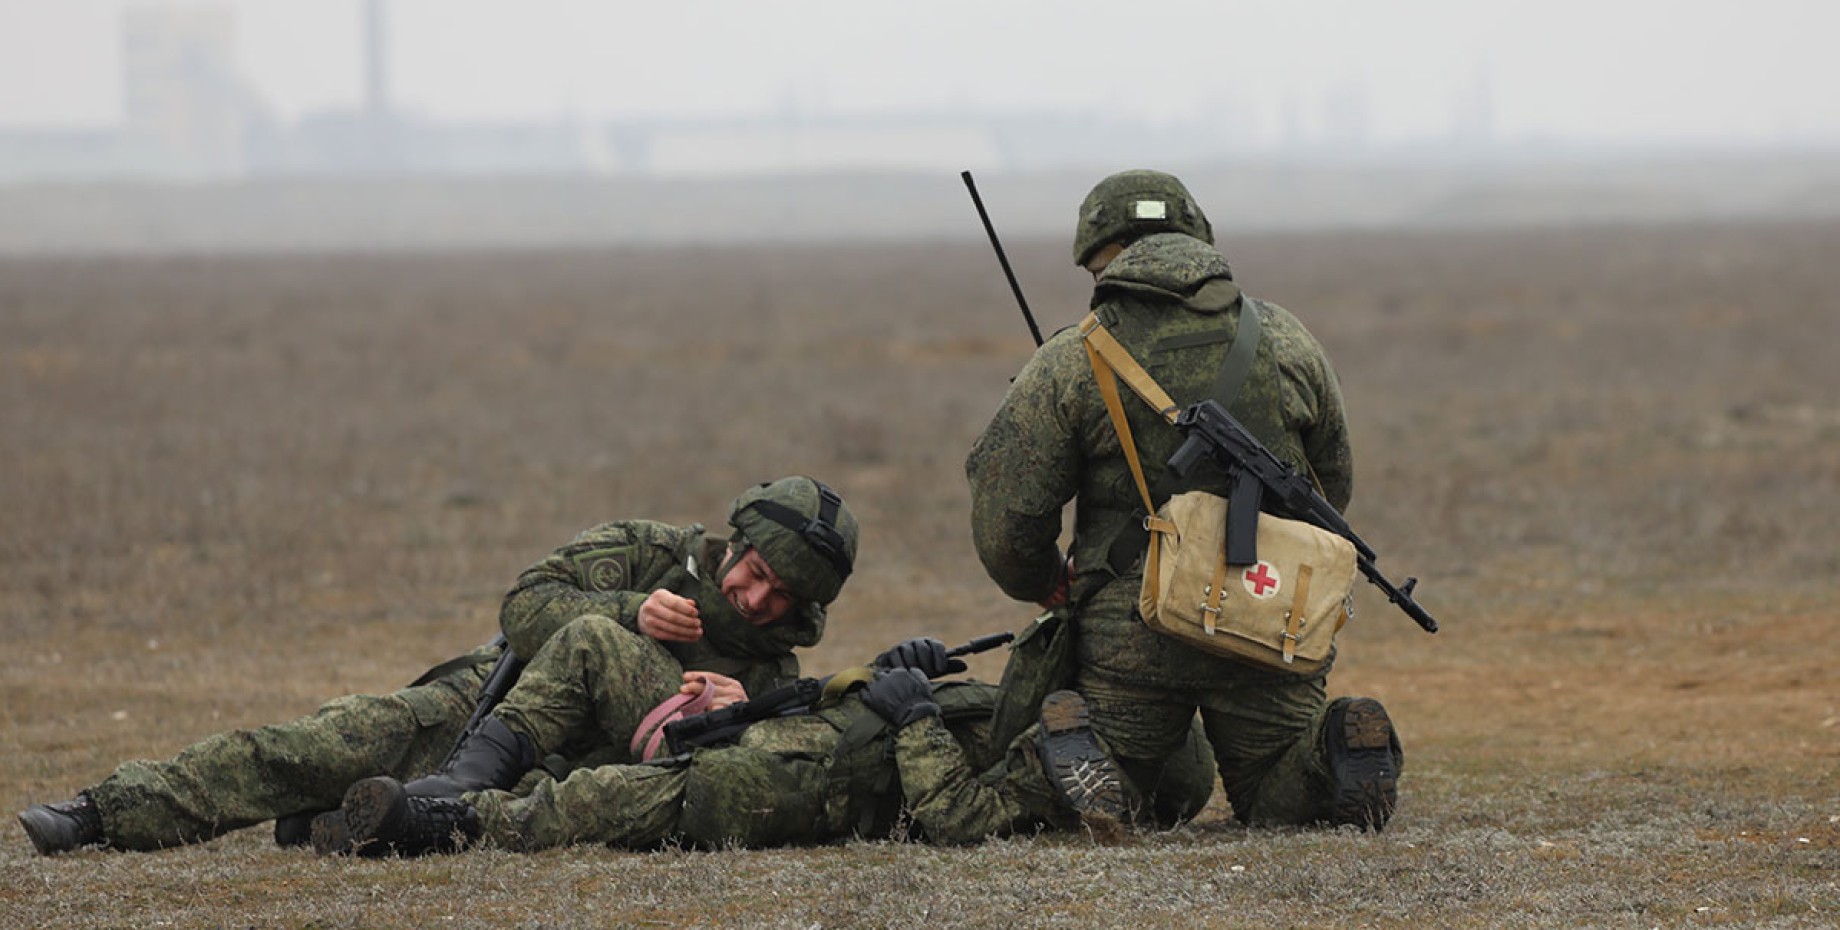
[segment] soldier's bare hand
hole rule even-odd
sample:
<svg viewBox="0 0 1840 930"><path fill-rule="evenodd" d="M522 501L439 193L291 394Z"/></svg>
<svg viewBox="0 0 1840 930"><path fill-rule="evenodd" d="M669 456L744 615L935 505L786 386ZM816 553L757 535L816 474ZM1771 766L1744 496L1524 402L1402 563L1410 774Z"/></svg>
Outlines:
<svg viewBox="0 0 1840 930"><path fill-rule="evenodd" d="M739 681L716 673L706 671L684 672L680 693L694 695L704 691L704 680L708 681L713 693L709 709L717 710L748 699L745 688Z"/></svg>
<svg viewBox="0 0 1840 930"><path fill-rule="evenodd" d="M1061 567L1060 575L1054 590L1049 596L1038 604L1046 610L1053 610L1066 603L1070 593L1070 583L1074 573L1073 554L1069 553Z"/></svg>
<svg viewBox="0 0 1840 930"><path fill-rule="evenodd" d="M692 642L701 639L702 626L696 602L663 589L653 591L640 606L637 621L638 631L642 634L661 641Z"/></svg>

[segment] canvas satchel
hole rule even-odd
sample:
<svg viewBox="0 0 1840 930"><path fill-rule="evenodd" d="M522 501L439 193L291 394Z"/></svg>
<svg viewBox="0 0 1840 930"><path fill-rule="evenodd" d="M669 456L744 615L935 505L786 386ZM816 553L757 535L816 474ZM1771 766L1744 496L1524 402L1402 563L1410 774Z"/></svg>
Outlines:
<svg viewBox="0 0 1840 930"><path fill-rule="evenodd" d="M1178 410L1170 398L1093 314L1081 324L1082 336L1102 395L1144 503L1148 536L1138 610L1148 627L1207 652L1238 659L1263 668L1296 673L1319 671L1331 658L1335 635L1352 615L1352 590L1358 571L1356 550L1347 539L1308 523L1259 513L1256 531L1257 563L1231 566L1226 562L1227 499L1211 492L1191 491L1174 495L1160 508L1154 508L1116 384L1121 379L1172 424ZM1241 314L1255 312L1248 301Z"/></svg>
<svg viewBox="0 0 1840 930"><path fill-rule="evenodd" d="M1225 528L1229 501L1213 493L1194 491L1172 496L1156 516L1162 527L1153 527L1146 553L1139 611L1148 626L1210 652L1235 657L1257 665L1299 673L1315 672L1328 662L1336 635L1350 615L1349 603L1357 570L1355 549L1346 539L1304 522L1261 513L1256 531L1259 561L1251 565L1228 565L1225 558Z"/></svg>

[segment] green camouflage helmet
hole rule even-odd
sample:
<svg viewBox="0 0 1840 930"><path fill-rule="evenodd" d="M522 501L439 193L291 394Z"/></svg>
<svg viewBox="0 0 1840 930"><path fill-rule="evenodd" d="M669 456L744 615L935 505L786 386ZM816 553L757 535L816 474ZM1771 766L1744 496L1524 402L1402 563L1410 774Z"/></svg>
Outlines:
<svg viewBox="0 0 1840 930"><path fill-rule="evenodd" d="M1114 242L1134 240L1145 235L1158 232L1178 232L1212 244L1213 232L1205 214L1179 179L1164 172L1140 169L1120 172L1101 180L1086 197L1080 208L1073 249L1076 265L1084 266L1103 247Z"/></svg>
<svg viewBox="0 0 1840 930"><path fill-rule="evenodd" d="M741 494L735 501L728 522L736 529L731 541L754 548L797 599L825 606L835 599L851 572L858 547L859 524L839 495L827 486L809 477L795 476L759 485Z"/></svg>

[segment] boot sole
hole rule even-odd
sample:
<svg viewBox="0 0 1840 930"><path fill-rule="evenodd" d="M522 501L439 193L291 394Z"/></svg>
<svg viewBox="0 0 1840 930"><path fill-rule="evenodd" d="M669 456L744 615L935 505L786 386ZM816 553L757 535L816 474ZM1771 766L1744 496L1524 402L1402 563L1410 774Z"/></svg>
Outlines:
<svg viewBox="0 0 1840 930"><path fill-rule="evenodd" d="M1394 729L1384 708L1378 701L1364 698L1348 702L1338 723L1342 751L1332 755L1331 766L1336 788L1332 809L1332 823L1339 826L1350 825L1377 832L1384 828L1394 811L1397 800L1397 772L1392 752Z"/></svg>
<svg viewBox="0 0 1840 930"><path fill-rule="evenodd" d="M1048 695L1043 701L1041 709L1041 721L1050 736L1082 729L1091 729L1090 711L1082 696L1072 691L1058 691Z"/></svg>
<svg viewBox="0 0 1840 930"><path fill-rule="evenodd" d="M407 789L395 779L386 777L372 777L355 782L345 793L341 807L350 849L360 856L376 858L391 855L392 849L389 844L379 841L379 837L398 833L406 810Z"/></svg>
<svg viewBox="0 0 1840 930"><path fill-rule="evenodd" d="M1123 822L1132 818L1121 771L1099 746L1092 732L1089 706L1076 691L1058 691L1043 700L1041 716L1044 732L1040 752L1046 773L1074 809L1083 816L1097 816Z"/></svg>
<svg viewBox="0 0 1840 930"><path fill-rule="evenodd" d="M353 851L353 846L343 810L334 810L316 815L310 823L309 840L318 856L331 856L348 855Z"/></svg>

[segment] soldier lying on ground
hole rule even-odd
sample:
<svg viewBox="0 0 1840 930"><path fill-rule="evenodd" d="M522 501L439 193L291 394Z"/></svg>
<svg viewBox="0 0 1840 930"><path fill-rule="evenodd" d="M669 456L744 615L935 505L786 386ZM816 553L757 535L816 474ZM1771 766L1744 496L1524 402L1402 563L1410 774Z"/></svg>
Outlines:
<svg viewBox="0 0 1840 930"><path fill-rule="evenodd" d="M705 536L702 525L678 527L650 521L615 522L593 527L521 574L500 608L502 635L517 656L533 656L554 632L584 613L610 618L644 646L649 673L671 678L673 688L696 690L685 670L709 670L732 685L731 700L750 689L764 691L799 674L792 648L815 645L824 630L825 606L835 598L853 566L858 534L855 518L830 489L809 478L791 477L750 488L729 509L730 537ZM39 853L48 855L90 846L144 850L200 841L272 819L281 845L303 844L313 815L337 808L343 791L357 779L386 773L405 777L434 768L457 743L478 701L482 681L500 650L492 645L432 669L411 686L385 696L345 696L294 722L213 735L164 762L129 761L70 801L31 807L18 817Z"/></svg>
<svg viewBox="0 0 1840 930"><path fill-rule="evenodd" d="M769 717L751 724L729 745L701 748L643 765L636 760L576 769L561 778L539 777L514 790L538 756L591 730L624 734L637 729L650 700L670 697L673 681L663 669L652 669L637 637L604 619L584 616L547 643L480 736L464 744L452 765L406 785L387 775L360 781L346 793L341 811L315 820L314 843L321 854L408 855L453 851L481 842L523 852L589 842L643 850L671 840L705 847L797 845L844 838L906 835L954 845L1029 829L1126 822L1144 807L1092 734L1084 701L1072 691L1057 692L1044 703L1040 722L1002 748L993 765L977 770L998 688L971 680L931 684L928 678L965 670L937 640L911 640L880 656L869 684L807 714ZM1186 794L1162 803L1191 813L1203 807L1212 789L1211 755L1196 727L1174 761L1164 788ZM621 679L608 682L599 668L620 669Z"/></svg>

